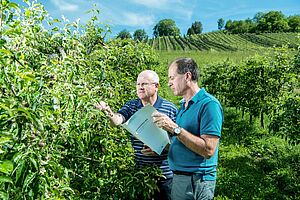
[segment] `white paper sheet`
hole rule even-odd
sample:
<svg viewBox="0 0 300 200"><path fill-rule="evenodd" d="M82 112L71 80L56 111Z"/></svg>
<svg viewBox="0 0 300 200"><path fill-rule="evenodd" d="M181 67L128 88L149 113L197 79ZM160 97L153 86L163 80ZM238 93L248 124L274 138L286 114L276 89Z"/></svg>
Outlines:
<svg viewBox="0 0 300 200"><path fill-rule="evenodd" d="M153 106L149 105L146 105L135 113L127 122L122 125L128 131L137 138L152 149L155 152L160 155L163 150L167 144L170 144L170 140L167 132L164 130L156 126L157 125L153 123L153 120L151 116L153 112L157 111L156 110Z"/></svg>

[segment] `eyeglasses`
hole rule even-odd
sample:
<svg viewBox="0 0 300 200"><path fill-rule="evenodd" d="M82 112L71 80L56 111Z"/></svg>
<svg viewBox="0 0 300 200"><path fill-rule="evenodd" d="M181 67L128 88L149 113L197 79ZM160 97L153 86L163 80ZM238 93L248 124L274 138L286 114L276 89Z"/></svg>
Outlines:
<svg viewBox="0 0 300 200"><path fill-rule="evenodd" d="M147 87L153 84L158 84L153 82L151 83L136 83L136 86L139 87Z"/></svg>

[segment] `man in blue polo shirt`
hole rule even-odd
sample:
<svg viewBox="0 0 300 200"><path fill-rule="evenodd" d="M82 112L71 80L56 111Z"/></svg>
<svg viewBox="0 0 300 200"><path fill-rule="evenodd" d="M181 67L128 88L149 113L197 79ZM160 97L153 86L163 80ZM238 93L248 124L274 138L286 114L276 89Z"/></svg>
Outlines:
<svg viewBox="0 0 300 200"><path fill-rule="evenodd" d="M180 103L180 108L177 115L175 124L168 116L158 112L153 114L153 120L158 126L166 130L173 135L168 157L170 167L174 174L173 179L171 195L172 200L208 200L213 199L216 181L216 170L218 158L218 146L223 120L223 110L218 100L210 94L206 92L204 88L199 89L198 82L199 71L197 65L193 59L189 58L178 58L170 64L168 73L169 79L169 85L175 95L184 97Z"/></svg>
<svg viewBox="0 0 300 200"><path fill-rule="evenodd" d="M151 70L146 70L141 72L138 76L136 84L136 89L138 98L130 101L125 104L117 113L114 113L106 103L102 101L95 106L106 113L110 120L112 125L119 125L125 122L137 111L147 104L151 104L158 111L165 114L167 116L172 120L175 121L177 110L176 106L172 103L158 96L159 80L157 73ZM167 151L165 151L160 155L155 154L149 147L145 147L143 143L139 140L131 135L131 142L133 147L135 151L135 158L137 166L143 166L148 165L159 166L163 173L166 179L159 181L158 186L160 191L154 194L154 199L159 200L170 200L171 185L173 174L169 167L168 162L167 155Z"/></svg>

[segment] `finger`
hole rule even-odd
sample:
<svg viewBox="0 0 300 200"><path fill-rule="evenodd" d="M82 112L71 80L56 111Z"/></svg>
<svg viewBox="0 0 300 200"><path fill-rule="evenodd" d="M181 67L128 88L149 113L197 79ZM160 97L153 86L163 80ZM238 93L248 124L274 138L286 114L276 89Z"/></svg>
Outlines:
<svg viewBox="0 0 300 200"><path fill-rule="evenodd" d="M156 125L160 128L163 128L163 125L160 123Z"/></svg>
<svg viewBox="0 0 300 200"><path fill-rule="evenodd" d="M100 104L95 104L95 107L98 109L102 109L102 108Z"/></svg>
<svg viewBox="0 0 300 200"><path fill-rule="evenodd" d="M154 111L156 112L153 112L151 116L153 117L157 117L161 116L161 113L157 112L159 111Z"/></svg>
<svg viewBox="0 0 300 200"><path fill-rule="evenodd" d="M103 107L107 107L106 103L104 101L100 101L99 104L100 105Z"/></svg>
<svg viewBox="0 0 300 200"><path fill-rule="evenodd" d="M154 123L157 123L158 122L158 118L156 117L152 117Z"/></svg>
<svg viewBox="0 0 300 200"><path fill-rule="evenodd" d="M150 151L151 153L151 150L147 149L143 149L142 148L141 153L145 154L149 154Z"/></svg>
<svg viewBox="0 0 300 200"><path fill-rule="evenodd" d="M147 156L152 156L156 155L155 152L154 152L149 148L145 149L142 149L141 152L142 153Z"/></svg>

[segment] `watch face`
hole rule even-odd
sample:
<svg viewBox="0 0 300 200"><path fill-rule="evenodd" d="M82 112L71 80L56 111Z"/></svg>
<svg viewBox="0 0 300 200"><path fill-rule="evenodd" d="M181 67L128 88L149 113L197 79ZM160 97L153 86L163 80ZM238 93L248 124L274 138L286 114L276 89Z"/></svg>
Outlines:
<svg viewBox="0 0 300 200"><path fill-rule="evenodd" d="M180 134L181 130L181 128L180 127L176 127L174 130L174 132L176 135Z"/></svg>

